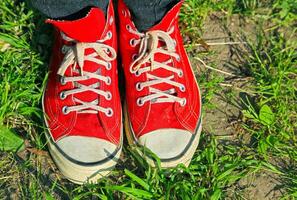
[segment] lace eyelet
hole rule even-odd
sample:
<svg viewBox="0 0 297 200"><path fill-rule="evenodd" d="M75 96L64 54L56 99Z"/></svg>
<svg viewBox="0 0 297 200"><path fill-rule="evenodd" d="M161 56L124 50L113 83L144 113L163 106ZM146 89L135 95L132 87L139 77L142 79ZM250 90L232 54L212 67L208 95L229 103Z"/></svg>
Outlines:
<svg viewBox="0 0 297 200"><path fill-rule="evenodd" d="M144 103L141 98L138 98L136 103L137 103L138 106L143 106L144 104Z"/></svg>
<svg viewBox="0 0 297 200"><path fill-rule="evenodd" d="M107 112L105 112L106 116L108 117L112 117L113 115L113 111L110 107L109 109L108 107Z"/></svg>
<svg viewBox="0 0 297 200"><path fill-rule="evenodd" d="M111 50L110 52L110 49L105 49L104 51L108 54L110 54Z"/></svg>
<svg viewBox="0 0 297 200"><path fill-rule="evenodd" d="M131 39L130 41L130 45L131 47L135 47L136 45L136 40L135 39Z"/></svg>
<svg viewBox="0 0 297 200"><path fill-rule="evenodd" d="M181 60L180 56L178 55L176 59L179 63Z"/></svg>
<svg viewBox="0 0 297 200"><path fill-rule="evenodd" d="M67 46L63 45L61 49L61 52L64 54L66 54L68 49Z"/></svg>
<svg viewBox="0 0 297 200"><path fill-rule="evenodd" d="M138 77L142 74L138 71L135 72L136 77Z"/></svg>
<svg viewBox="0 0 297 200"><path fill-rule="evenodd" d="M139 54L133 54L132 59L134 61L137 59L138 55Z"/></svg>
<svg viewBox="0 0 297 200"><path fill-rule="evenodd" d="M176 40L173 40L174 45L176 48L177 44Z"/></svg>
<svg viewBox="0 0 297 200"><path fill-rule="evenodd" d="M107 85L111 85L111 78L109 77L107 77L106 85L107 83Z"/></svg>
<svg viewBox="0 0 297 200"><path fill-rule="evenodd" d="M107 70L111 70L112 66L111 62L108 62L107 66L106 67Z"/></svg>
<svg viewBox="0 0 297 200"><path fill-rule="evenodd" d="M142 91L143 89L143 87L142 87L140 82L139 81L136 85L136 90L138 91Z"/></svg>
<svg viewBox="0 0 297 200"><path fill-rule="evenodd" d="M112 25L112 24L114 20L115 19L111 16L109 20L109 24Z"/></svg>
<svg viewBox="0 0 297 200"><path fill-rule="evenodd" d="M168 33L170 33L170 34L174 32L175 28L173 25L169 30Z"/></svg>
<svg viewBox="0 0 297 200"><path fill-rule="evenodd" d="M68 106L64 106L62 109L62 113L65 115L69 114L70 113L68 109Z"/></svg>
<svg viewBox="0 0 297 200"><path fill-rule="evenodd" d="M61 85L66 85L65 77L60 77L60 81Z"/></svg>
<svg viewBox="0 0 297 200"><path fill-rule="evenodd" d="M113 32L109 31L107 33L107 38L110 39L112 38L112 33Z"/></svg>
<svg viewBox="0 0 297 200"><path fill-rule="evenodd" d="M109 92L108 92L106 97L104 98L107 100L111 100L112 98L112 94Z"/></svg>
<svg viewBox="0 0 297 200"><path fill-rule="evenodd" d="M180 78L184 76L182 75L184 75L182 70L181 69L178 73L178 75Z"/></svg>
<svg viewBox="0 0 297 200"><path fill-rule="evenodd" d="M127 26L126 24L126 28L129 32L131 30L131 26L128 24Z"/></svg>
<svg viewBox="0 0 297 200"><path fill-rule="evenodd" d="M180 104L183 108L185 106L187 102L186 98L183 98L181 102L180 100Z"/></svg>
<svg viewBox="0 0 297 200"><path fill-rule="evenodd" d="M179 88L181 92L185 92L186 90L185 86L183 85L179 87Z"/></svg>
<svg viewBox="0 0 297 200"><path fill-rule="evenodd" d="M61 100L65 100L67 97L65 94L65 92L61 92L60 95L59 95Z"/></svg>

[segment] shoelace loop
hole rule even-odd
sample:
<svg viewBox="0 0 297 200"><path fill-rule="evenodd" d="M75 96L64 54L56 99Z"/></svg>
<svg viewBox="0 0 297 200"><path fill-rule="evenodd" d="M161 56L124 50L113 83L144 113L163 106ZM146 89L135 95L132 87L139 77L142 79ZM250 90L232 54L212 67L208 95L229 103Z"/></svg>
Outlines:
<svg viewBox="0 0 297 200"><path fill-rule="evenodd" d="M63 91L60 93L60 97L62 100L67 98L67 96L84 92L91 91L99 95L104 96L107 100L111 100L112 96L109 91L105 91L98 89L99 86L99 81L102 81L109 85L111 84L111 78L100 74L100 70L93 72L84 71L84 62L89 61L93 62L99 65L103 65L107 70L111 70L111 61L115 60L117 56L116 51L110 46L103 43L111 37L110 33L103 39L93 43L86 43L78 42L62 33L62 37L65 41L75 43L71 46L65 45L62 47L62 51L65 55L59 69L58 70L57 74L61 76L60 80L62 85L64 85L68 82L74 82L75 88L71 90ZM105 108L98 105L99 101L96 99L90 102L85 102L79 99L74 97L73 99L77 105L73 106L64 106L61 111L65 114L75 111L79 113L93 113L104 112L107 116L111 117L113 114L113 110L110 108ZM80 72L80 76L65 77L66 70L72 65L75 72L78 65ZM98 82L90 85L85 85L78 82L85 81L90 79L97 79ZM95 52L85 56L86 49L94 49ZM100 58L99 60L98 55Z"/></svg>

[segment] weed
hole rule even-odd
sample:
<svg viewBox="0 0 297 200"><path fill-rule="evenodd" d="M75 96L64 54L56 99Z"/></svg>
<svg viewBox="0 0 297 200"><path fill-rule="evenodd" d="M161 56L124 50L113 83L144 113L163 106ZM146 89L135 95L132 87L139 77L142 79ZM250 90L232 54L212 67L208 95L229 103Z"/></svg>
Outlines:
<svg viewBox="0 0 297 200"><path fill-rule="evenodd" d="M199 56L195 47L203 33L207 31L203 27L206 18L213 13L220 13L223 17L232 17L234 13L250 20L269 19L272 23L268 30L257 20L258 30L265 30L257 34L256 39L249 42L246 49L241 52L241 62L235 66L243 71L241 76L250 78L249 89L253 91L253 97L242 99L242 116L237 119L237 125L232 137L218 136L204 129L200 144L188 169L181 165L176 168L167 170L149 167L132 148L124 148L124 157L110 177L103 178L96 184L87 184L80 187L62 179L48 156L35 154L27 150L18 154L0 151L0 196L15 199L154 199L225 199L229 198L242 199L247 195L237 187L239 182L245 178L268 172L273 174L280 183L279 187L283 193L277 197L288 199L297 198L297 146L296 129L297 125L296 88L297 72L296 29L296 4L294 0L275 1L245 0L187 0L182 8L181 27L192 56ZM46 151L45 143L42 139L44 130L40 103L47 76L47 67L51 43L51 32L48 26L42 25L44 20L23 1L3 0L0 4L0 131L12 134L9 138L20 142L9 142L9 150L17 151L25 143L40 151ZM206 70L196 75L203 92L204 114L208 111L217 112L216 95L226 91L219 85L227 79L214 71ZM231 88L227 98L234 102L238 101L238 93ZM216 51L203 55L216 57ZM24 140L14 139L15 133ZM241 139L242 134L248 141Z"/></svg>

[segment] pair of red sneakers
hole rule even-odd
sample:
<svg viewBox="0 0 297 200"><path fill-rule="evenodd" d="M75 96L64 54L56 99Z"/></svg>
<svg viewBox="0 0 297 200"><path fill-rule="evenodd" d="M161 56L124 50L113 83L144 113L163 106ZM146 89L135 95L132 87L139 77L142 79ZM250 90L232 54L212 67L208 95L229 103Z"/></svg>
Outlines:
<svg viewBox="0 0 297 200"><path fill-rule="evenodd" d="M82 183L88 181L94 182L99 178L108 174L116 164L120 156L123 142L123 133L122 110L118 86L118 79L117 60L118 52L117 41L120 41L119 49L126 81L126 99L124 109L124 122L125 130L129 144L143 146L149 149L160 158L162 167L173 167L181 163L188 165L197 147L201 129L201 98L197 83L184 48L178 25L178 16L182 2L174 6L166 15L161 22L143 34L139 32L132 21L130 13L124 2L120 0L118 9L120 25L119 26L119 35L116 28L113 5L111 0L107 12L107 17L99 8L92 8L87 16L81 19L72 21L46 20L56 27L56 40L51 61L49 78L43 101L43 107L45 115L45 121L49 131L47 135L50 152L55 162L63 174L70 180L77 183ZM145 158L153 165L149 156Z"/></svg>

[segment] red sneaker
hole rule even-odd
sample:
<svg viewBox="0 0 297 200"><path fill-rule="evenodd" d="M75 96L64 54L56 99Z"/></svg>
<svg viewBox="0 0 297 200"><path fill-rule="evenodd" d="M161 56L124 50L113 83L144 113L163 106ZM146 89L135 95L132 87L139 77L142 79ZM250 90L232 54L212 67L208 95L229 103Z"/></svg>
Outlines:
<svg viewBox="0 0 297 200"><path fill-rule="evenodd" d="M117 64L117 38L113 7L111 1L108 9L107 16L98 8L92 8L87 16L81 19L73 21L69 21L47 20L47 22L55 26L57 30L50 67L50 71L49 78L43 101L43 107L45 115L45 121L49 131L47 137L49 141L49 150L56 164L63 174L70 180L76 183L82 183L88 181L94 182L99 178L108 174L115 165L121 153L122 141L122 119L120 97L118 89Z"/></svg>
<svg viewBox="0 0 297 200"><path fill-rule="evenodd" d="M161 167L173 167L181 163L188 165L198 145L201 128L201 97L197 83L184 47L178 24L178 16L182 2L179 3L168 12L161 22L145 33L140 33L132 22L130 13L123 0L119 0L120 35L120 49L126 82L125 130L130 144L137 144L145 146L157 155L161 160ZM148 158L149 163L153 164L151 160Z"/></svg>

